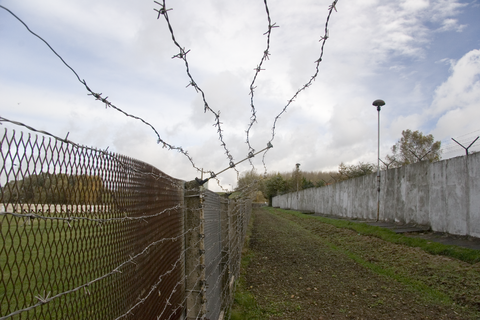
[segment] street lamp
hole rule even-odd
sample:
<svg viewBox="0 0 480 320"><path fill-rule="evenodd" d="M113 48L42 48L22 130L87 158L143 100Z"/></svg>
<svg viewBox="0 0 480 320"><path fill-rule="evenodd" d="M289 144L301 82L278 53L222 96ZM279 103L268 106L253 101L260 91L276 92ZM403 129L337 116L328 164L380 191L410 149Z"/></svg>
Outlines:
<svg viewBox="0 0 480 320"><path fill-rule="evenodd" d="M379 165L380 159L380 115L381 107L385 105L385 101L378 99L373 102L372 105L377 107L378 115L378 147L377 152L378 150L377 159L377 217L376 221L380 220L379 219L379 215L380 197L380 169Z"/></svg>
<svg viewBox="0 0 480 320"><path fill-rule="evenodd" d="M297 190L297 194L299 190L299 173L300 163L297 163L296 166L296 174ZM298 193L297 196L298 198Z"/></svg>

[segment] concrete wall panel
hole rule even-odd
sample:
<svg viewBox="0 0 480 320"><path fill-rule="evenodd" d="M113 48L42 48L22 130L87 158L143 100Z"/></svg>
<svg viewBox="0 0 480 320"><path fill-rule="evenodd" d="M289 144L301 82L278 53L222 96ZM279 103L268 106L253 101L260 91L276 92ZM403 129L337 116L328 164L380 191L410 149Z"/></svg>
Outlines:
<svg viewBox="0 0 480 320"><path fill-rule="evenodd" d="M441 161L432 164L425 162L415 164L381 172L380 215L380 220L430 225L434 231L448 232L454 234L480 237L480 153ZM274 207L288 208L344 217L363 219L377 219L377 184L376 173L369 175L349 180L320 188L314 188L280 196L274 197L273 202Z"/></svg>
<svg viewBox="0 0 480 320"><path fill-rule="evenodd" d="M466 223L467 209L465 191L465 156L452 159L446 160L446 181L447 213L448 229L454 234L465 235L467 230L467 221Z"/></svg>
<svg viewBox="0 0 480 320"><path fill-rule="evenodd" d="M429 219L432 229L442 232L446 232L448 230L447 211L446 181L446 161L438 162L432 164L430 171L430 176L429 178L430 184L429 203L430 201L429 210Z"/></svg>
<svg viewBox="0 0 480 320"><path fill-rule="evenodd" d="M469 220L468 233L472 236L476 237L480 237L480 157L468 156L468 168L469 190Z"/></svg>

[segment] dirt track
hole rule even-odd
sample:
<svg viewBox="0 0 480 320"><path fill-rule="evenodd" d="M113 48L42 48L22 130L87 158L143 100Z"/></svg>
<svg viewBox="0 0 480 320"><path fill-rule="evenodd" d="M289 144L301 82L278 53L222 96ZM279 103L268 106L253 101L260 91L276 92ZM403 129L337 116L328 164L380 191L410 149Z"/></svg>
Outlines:
<svg viewBox="0 0 480 320"><path fill-rule="evenodd" d="M306 219L275 210L257 209L255 213L249 249L254 256L246 270L246 282L248 289L255 297L259 307L263 310L264 319L480 319L480 266L467 264L456 260L428 254L419 249L389 243L376 238L360 235L350 230L337 228L314 219Z"/></svg>

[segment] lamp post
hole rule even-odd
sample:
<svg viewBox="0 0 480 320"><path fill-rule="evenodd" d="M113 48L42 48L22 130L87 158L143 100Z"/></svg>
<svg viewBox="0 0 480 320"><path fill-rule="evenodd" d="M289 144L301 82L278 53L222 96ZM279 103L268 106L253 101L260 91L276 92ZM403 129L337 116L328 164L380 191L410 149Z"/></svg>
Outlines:
<svg viewBox="0 0 480 320"><path fill-rule="evenodd" d="M297 163L296 166L296 174L297 190L297 195L298 197L299 185L299 173L300 163Z"/></svg>
<svg viewBox="0 0 480 320"><path fill-rule="evenodd" d="M381 107L385 105L385 101L378 99L373 102L372 105L377 107L378 115L378 144L377 153L378 151L377 158L377 217L376 221L379 221L379 217L380 197L380 169L379 165L380 161L380 115Z"/></svg>

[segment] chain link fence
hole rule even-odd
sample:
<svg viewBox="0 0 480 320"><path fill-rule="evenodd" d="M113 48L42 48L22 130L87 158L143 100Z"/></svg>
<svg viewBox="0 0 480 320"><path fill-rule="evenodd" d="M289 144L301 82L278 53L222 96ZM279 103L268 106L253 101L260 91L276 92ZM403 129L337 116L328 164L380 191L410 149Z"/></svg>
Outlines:
<svg viewBox="0 0 480 320"><path fill-rule="evenodd" d="M113 153L80 146L44 136L5 130L0 140L0 221L1 227L0 270L2 277L0 284L1 319L218 319L224 316L232 302L235 280L239 274L241 250L251 209L251 202L247 200L232 200L202 188L194 182L187 183L173 178L146 163Z"/></svg>

